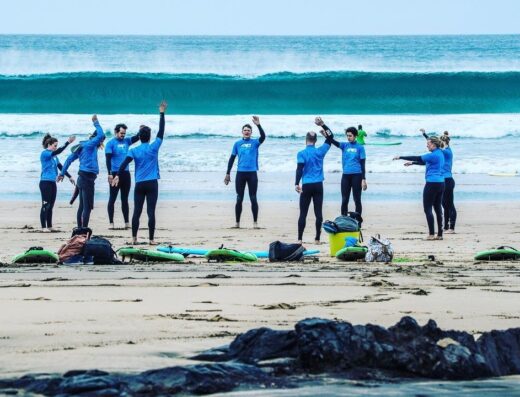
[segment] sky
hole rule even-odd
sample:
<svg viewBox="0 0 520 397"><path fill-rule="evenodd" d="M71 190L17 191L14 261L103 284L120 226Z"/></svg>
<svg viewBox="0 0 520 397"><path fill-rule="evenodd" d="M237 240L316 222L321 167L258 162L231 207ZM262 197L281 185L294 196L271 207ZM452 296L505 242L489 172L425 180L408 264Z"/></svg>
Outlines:
<svg viewBox="0 0 520 397"><path fill-rule="evenodd" d="M0 0L0 34L126 34L149 35L378 35L463 34L520 34L518 19L520 13L520 0L512 0L254 0L150 0Z"/></svg>

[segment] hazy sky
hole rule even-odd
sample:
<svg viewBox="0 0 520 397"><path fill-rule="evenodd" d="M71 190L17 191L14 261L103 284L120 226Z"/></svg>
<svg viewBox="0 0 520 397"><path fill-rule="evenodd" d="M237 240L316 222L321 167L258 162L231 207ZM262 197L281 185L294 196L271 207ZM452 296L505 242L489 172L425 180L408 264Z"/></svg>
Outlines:
<svg viewBox="0 0 520 397"><path fill-rule="evenodd" d="M21 33L106 34L203 35L318 35L457 34L487 34L520 33L520 0L255 0L150 0L0 0L0 34Z"/></svg>

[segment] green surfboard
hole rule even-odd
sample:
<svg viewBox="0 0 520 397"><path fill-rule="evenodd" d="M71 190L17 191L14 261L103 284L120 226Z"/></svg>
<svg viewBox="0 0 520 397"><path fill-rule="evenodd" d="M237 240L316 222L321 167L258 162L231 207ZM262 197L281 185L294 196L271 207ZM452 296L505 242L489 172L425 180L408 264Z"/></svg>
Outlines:
<svg viewBox="0 0 520 397"><path fill-rule="evenodd" d="M400 145L403 143L401 142L368 142L370 143L365 143L365 145L372 146L393 146Z"/></svg>
<svg viewBox="0 0 520 397"><path fill-rule="evenodd" d="M368 249L365 247L361 247L356 246L352 247L345 247L340 250L336 253L336 258L343 261L355 261L364 259L367 251Z"/></svg>
<svg viewBox="0 0 520 397"><path fill-rule="evenodd" d="M58 255L50 251L44 249L40 247L32 247L24 253L19 254L13 257L12 263L57 263L59 259Z"/></svg>
<svg viewBox="0 0 520 397"><path fill-rule="evenodd" d="M128 258L135 260L147 262L184 262L184 256L180 254L174 253L167 253L154 250L143 249L139 249L131 247L126 247L118 250L117 252L123 259Z"/></svg>
<svg viewBox="0 0 520 397"><path fill-rule="evenodd" d="M222 249L217 249L209 251L206 255L207 261L226 262L255 262L259 259L254 254L247 252L241 252L229 249L221 248Z"/></svg>
<svg viewBox="0 0 520 397"><path fill-rule="evenodd" d="M478 252L475 256L475 260L501 261L502 260L520 260L520 251L512 247L502 246L495 249Z"/></svg>

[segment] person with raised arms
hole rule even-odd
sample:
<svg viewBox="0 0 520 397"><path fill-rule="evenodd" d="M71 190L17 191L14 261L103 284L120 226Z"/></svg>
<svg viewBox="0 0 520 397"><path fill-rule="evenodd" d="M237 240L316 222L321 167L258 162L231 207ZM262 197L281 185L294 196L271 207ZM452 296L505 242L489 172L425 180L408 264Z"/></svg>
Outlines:
<svg viewBox="0 0 520 397"><path fill-rule="evenodd" d="M149 245L156 245L155 238L155 228L156 224L155 213L158 196L158 181L160 177L158 157L160 148L162 144L165 130L165 112L167 108L167 102L163 100L159 106L160 117L159 130L155 139L151 144L151 131L150 127L144 125L140 125L139 134L140 145L129 150L126 157L120 166L116 176L112 179L112 186L117 187L120 182L121 175L125 172L130 162L135 161L135 178L136 184L134 190L134 210L132 218L132 243L137 244L137 238L142 210L146 199L148 220L149 240Z"/></svg>
<svg viewBox="0 0 520 397"><path fill-rule="evenodd" d="M79 192L80 203L77 214L77 223L78 227L88 227L91 212L94 206L95 181L99 172L98 160L97 153L105 138L105 134L98 120L97 115L92 115L92 121L96 130L87 141L80 142L78 147L66 160L60 175L56 178L58 182L62 181L69 167L74 161L79 159L79 170L77 184Z"/></svg>
<svg viewBox="0 0 520 397"><path fill-rule="evenodd" d="M423 192L423 207L426 217L429 231L428 240L443 240L442 199L445 185L444 178L444 156L441 149L442 143L438 137L432 136L427 138L427 148L430 152L420 156L397 156L392 160L406 160L405 166L418 165L426 165L425 178L426 182ZM438 233L435 237L434 219L432 211L432 207L436 215Z"/></svg>
<svg viewBox="0 0 520 397"><path fill-rule="evenodd" d="M128 166L119 176L119 182L118 186L112 186L113 179L119 169L127 154L130 146L139 140L139 133L131 137L126 137L127 126L124 124L117 124L114 129L115 136L107 143L105 149L106 163L108 174L108 180L110 192L107 208L109 220L110 229L114 229L114 207L119 191L121 191L121 206L126 229L130 228L129 217L129 208L128 199L131 186L131 178Z"/></svg>
<svg viewBox="0 0 520 397"><path fill-rule="evenodd" d="M316 229L315 240L316 245L320 243L321 227L323 219L322 209L323 205L323 184L324 178L323 165L324 159L331 146L332 134L328 134L323 130L319 131L326 139L324 144L316 149L317 137L316 132L311 131L307 133L305 141L306 148L297 153L297 166L295 180L295 191L300 194L299 204L300 212L298 223L298 242L303 244L303 234L306 224L306 219L311 201L312 200L316 219L315 224ZM316 118L316 124L320 126L319 118ZM300 180L302 183L300 187Z"/></svg>
<svg viewBox="0 0 520 397"><path fill-rule="evenodd" d="M257 200L258 178L257 174L258 168L258 151L260 146L265 140L266 136L262 127L258 116L253 116L252 120L259 130L260 138L251 138L252 132L252 128L250 124L245 124L242 128L242 139L235 142L228 163L227 171L224 182L227 186L231 180L230 173L236 157L238 156L238 164L235 182L235 187L237 195L237 199L235 207L235 215L236 221L235 228L240 228L240 222L242 210L242 203L244 198L245 188L247 184L253 214L254 228L258 228L258 204Z"/></svg>
<svg viewBox="0 0 520 397"><path fill-rule="evenodd" d="M63 146L58 148L58 139L48 134L43 137L42 145L44 149L40 155L41 169L42 169L39 184L42 200L42 205L40 213L40 220L43 233L52 231L52 225L53 209L57 195L57 187L56 180L58 176L58 170L62 170L63 167L57 156L61 153L75 140L75 136L70 136ZM72 184L75 184L75 181L67 171L66 175Z"/></svg>
<svg viewBox="0 0 520 397"><path fill-rule="evenodd" d="M366 155L364 147L355 141L358 133L356 127L350 127L345 130L347 141L340 143L332 138L330 143L342 150L342 168L343 172L341 182L341 192L342 196L341 215L348 215L348 207L351 191L355 204L355 212L362 216L362 210L361 193L367 189L366 174L365 166L366 160ZM321 118L316 118L316 124L320 126L326 131L327 135L332 134L330 128L326 126Z"/></svg>

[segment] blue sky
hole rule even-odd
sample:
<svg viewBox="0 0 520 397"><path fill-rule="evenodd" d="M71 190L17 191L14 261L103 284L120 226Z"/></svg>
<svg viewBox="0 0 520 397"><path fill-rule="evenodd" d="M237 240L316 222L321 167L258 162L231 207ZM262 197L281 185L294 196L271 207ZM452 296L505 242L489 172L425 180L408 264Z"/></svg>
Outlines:
<svg viewBox="0 0 520 397"><path fill-rule="evenodd" d="M60 34L142 34L165 35L320 35L455 34L489 34L520 33L518 18L520 14L520 0L308 0L162 0L142 1L120 0L0 0L0 34L23 33Z"/></svg>

